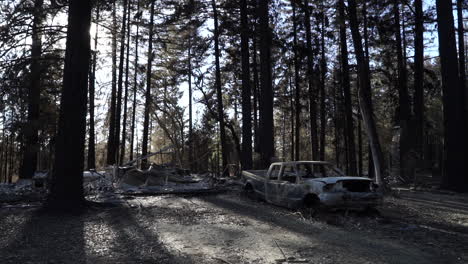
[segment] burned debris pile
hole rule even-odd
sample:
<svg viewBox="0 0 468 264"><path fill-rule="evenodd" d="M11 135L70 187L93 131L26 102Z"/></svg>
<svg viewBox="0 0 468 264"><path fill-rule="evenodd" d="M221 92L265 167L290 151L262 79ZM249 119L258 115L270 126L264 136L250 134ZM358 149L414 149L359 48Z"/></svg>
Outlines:
<svg viewBox="0 0 468 264"><path fill-rule="evenodd" d="M153 164L146 170L141 170L134 166L121 167L111 166L101 171L92 170L83 172L83 188L86 196L90 199L101 197L114 196L115 194L128 195L147 195L170 194L182 194L216 192L221 191L227 182L221 181L211 173L198 174L192 173L188 170L168 165L161 165ZM38 201L43 200L47 196L50 177L50 173L45 171L43 172L36 172L32 179L24 180L20 180L15 183L0 185L0 203L8 203L26 201Z"/></svg>

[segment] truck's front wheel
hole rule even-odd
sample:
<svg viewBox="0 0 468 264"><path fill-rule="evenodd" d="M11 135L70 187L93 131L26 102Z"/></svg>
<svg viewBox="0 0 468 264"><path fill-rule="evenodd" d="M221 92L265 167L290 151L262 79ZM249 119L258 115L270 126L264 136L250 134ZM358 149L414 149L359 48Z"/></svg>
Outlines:
<svg viewBox="0 0 468 264"><path fill-rule="evenodd" d="M300 211L304 216L305 217L313 217L317 215L318 212L319 214L320 208L320 200L317 196L312 194L308 194L303 200L302 207Z"/></svg>

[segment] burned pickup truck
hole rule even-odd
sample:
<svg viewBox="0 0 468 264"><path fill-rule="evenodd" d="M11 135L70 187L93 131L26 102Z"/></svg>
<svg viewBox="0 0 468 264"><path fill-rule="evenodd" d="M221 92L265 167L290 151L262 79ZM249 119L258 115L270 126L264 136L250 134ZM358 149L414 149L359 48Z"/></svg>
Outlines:
<svg viewBox="0 0 468 264"><path fill-rule="evenodd" d="M257 196L265 200L270 203L291 208L313 208L324 207L336 209L354 209L358 210L372 208L382 203L383 197L382 193L378 189L378 185L374 183L371 179L363 177L349 177L329 163L320 161L296 161L292 162L282 162L272 163L268 170L248 170L242 171L242 178L244 189L248 194Z"/></svg>

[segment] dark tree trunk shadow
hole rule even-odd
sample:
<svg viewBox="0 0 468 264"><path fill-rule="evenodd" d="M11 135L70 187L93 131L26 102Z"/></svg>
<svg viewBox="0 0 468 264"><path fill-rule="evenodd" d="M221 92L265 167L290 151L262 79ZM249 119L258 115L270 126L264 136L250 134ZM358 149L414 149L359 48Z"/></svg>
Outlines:
<svg viewBox="0 0 468 264"><path fill-rule="evenodd" d="M84 223L81 215L67 214L53 214L39 210L35 210L32 214L22 211L16 217L29 217L22 227L10 226L17 229L9 239L10 243L5 247L0 249L1 263L86 263L85 245L84 236Z"/></svg>

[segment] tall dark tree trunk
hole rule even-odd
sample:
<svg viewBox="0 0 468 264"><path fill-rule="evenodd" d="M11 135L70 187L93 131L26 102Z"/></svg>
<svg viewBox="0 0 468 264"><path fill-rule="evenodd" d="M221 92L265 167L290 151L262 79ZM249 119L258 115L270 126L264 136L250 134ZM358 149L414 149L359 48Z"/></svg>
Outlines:
<svg viewBox="0 0 468 264"><path fill-rule="evenodd" d="M5 147L5 122L3 122L2 125L2 132L0 144L0 183L4 182L2 179L4 178L4 174L3 171L5 157L4 153ZM5 118L4 119L5 121Z"/></svg>
<svg viewBox="0 0 468 264"><path fill-rule="evenodd" d="M301 109L301 101L300 103L301 91L299 73L299 67L300 69L299 60L299 53L297 39L297 24L296 9L296 5L294 0L291 1L293 13L293 40L294 62L294 70L295 76L294 74L295 86L295 127L295 160L300 160L300 135L301 123L300 119Z"/></svg>
<svg viewBox="0 0 468 264"><path fill-rule="evenodd" d="M8 165L9 165L8 161L9 161L8 157L12 155L9 154L9 137L8 134L5 138L5 142L4 144L5 150L4 167L3 165L4 173L3 171L4 177L4 181L5 183L8 182Z"/></svg>
<svg viewBox="0 0 468 264"><path fill-rule="evenodd" d="M145 107L144 111L144 115L142 147L142 156L146 156L148 153L148 142L149 118L151 102L151 76L152 72L153 50L153 37L154 17L154 13L155 1L151 1L150 18L149 38L148 43L148 57L146 79ZM148 166L148 163L146 159L141 161L141 168L145 170Z"/></svg>
<svg viewBox="0 0 468 264"><path fill-rule="evenodd" d="M124 99L124 107L122 131L122 141L120 147L120 164L124 164L123 163L125 159L126 146L127 132L127 119L128 97L129 75L129 68L130 46L130 19L131 1L129 1L128 6L127 26L126 41L127 39L126 48L126 53L125 72L125 76Z"/></svg>
<svg viewBox="0 0 468 264"><path fill-rule="evenodd" d="M343 167L341 166L340 157L340 150L341 140L340 136L341 126L342 122L340 122L341 120L343 111L340 111L339 107L340 103L340 93L343 93L335 86L337 85L333 85L332 88L332 92L333 96L332 99L333 106L334 112L333 110L334 116L333 115L334 131L334 137L335 159L335 163L337 167ZM347 165L347 158L345 154L345 167L347 175L349 173L349 169ZM346 146L346 141L345 144Z"/></svg>
<svg viewBox="0 0 468 264"><path fill-rule="evenodd" d="M132 112L131 129L130 150L129 160L132 161L134 158L133 154L134 154L135 129L136 119L136 112L137 102L136 97L138 85L138 56L139 34L139 21L138 21L136 30L135 45L135 52L134 73L134 77L133 98ZM139 14L140 10L140 2L141 1L137 0L137 14Z"/></svg>
<svg viewBox="0 0 468 264"><path fill-rule="evenodd" d="M91 58L92 65L90 73L89 82L89 132L88 145L87 166L87 170L96 168L96 161L95 156L96 158L95 147L95 115L95 81L97 60L97 56L98 34L99 30L98 29L98 25L100 14L99 5L96 5L96 16L95 20L96 30L94 38L94 50L92 53L92 60Z"/></svg>
<svg viewBox="0 0 468 264"><path fill-rule="evenodd" d="M295 123L294 116L295 118L294 103L293 88L292 81L292 77L290 73L291 71L289 66L288 68L289 90L290 106L290 114L291 132L291 136L290 134L291 142L291 153L290 151L291 156L290 157L291 161L295 160Z"/></svg>
<svg viewBox="0 0 468 264"><path fill-rule="evenodd" d="M468 119L468 104L465 102L468 100L466 88L466 76L465 43L464 31L463 10L463 0L457 0L457 14L458 24L457 28L458 38L458 56L459 68L460 84L460 88L464 93L465 103L464 108L465 106L465 114Z"/></svg>
<svg viewBox="0 0 468 264"><path fill-rule="evenodd" d="M327 70L325 48L325 13L323 5L323 0L322 5L320 27L321 48L320 69L320 151L319 149L320 160L325 161L326 137L326 130L327 124L325 104L325 98L326 94L325 90L326 74Z"/></svg>
<svg viewBox="0 0 468 264"><path fill-rule="evenodd" d="M467 158L466 119L464 105L464 91L461 90L460 80L458 72L457 50L455 36L452 2L450 1L436 0L440 60L441 68L443 99L444 123L444 146L443 169L443 178L442 187L458 191L468 191L468 177L466 177L467 165Z"/></svg>
<svg viewBox="0 0 468 264"><path fill-rule="evenodd" d="M19 178L25 179L29 179L33 177L33 175L37 168L37 158L40 146L38 140L40 105L41 75L41 64L42 42L41 40L42 36L41 29L44 17L43 0L34 0L34 14L32 30L31 68L30 81L28 88L28 118L27 125L24 129L24 148Z"/></svg>
<svg viewBox="0 0 468 264"><path fill-rule="evenodd" d="M264 167L268 167L271 163L271 159L274 155L274 142L273 105L272 73L271 56L271 51L272 41L271 30L269 26L269 0L259 2L258 10L259 14L260 58L261 88L260 109L260 130L262 135L259 139L260 143L261 163Z"/></svg>
<svg viewBox="0 0 468 264"><path fill-rule="evenodd" d="M109 129L107 145L107 154L106 161L107 165L112 165L116 163L116 149L115 145L116 119L116 108L117 86L117 32L116 9L116 5L115 1L113 2L112 17L113 22L112 27L112 78L111 99L109 112Z"/></svg>
<svg viewBox="0 0 468 264"><path fill-rule="evenodd" d="M215 0L212 0L212 4L214 20L214 24L215 62L215 68L216 66L215 74L215 78L216 78L215 82L217 98L217 110L218 118L220 133L220 139L222 159L222 171L226 167L228 163L227 158L228 158L226 144L225 126L224 117L223 103L222 96L221 79L220 68L220 61L219 40L218 17Z"/></svg>
<svg viewBox="0 0 468 264"><path fill-rule="evenodd" d="M243 169L252 169L252 129L251 96L250 74L249 59L250 58L249 51L249 31L247 9L247 0L241 0L240 12L241 14L241 43L242 65L242 150L241 163Z"/></svg>
<svg viewBox="0 0 468 264"><path fill-rule="evenodd" d="M345 110L345 114L346 146L346 150L348 158L348 164L349 168L348 175L357 175L356 160L355 138L354 133L354 124L352 106L352 101L351 92L349 67L348 60L348 51L346 31L345 15L345 11L344 0L339 0L338 5L340 21L340 44L341 76L341 85L343 90L344 98Z"/></svg>
<svg viewBox="0 0 468 264"><path fill-rule="evenodd" d="M398 116L400 127L400 173L403 178L411 178L412 174L408 164L409 160L410 144L411 140L409 130L411 114L407 84L407 74L406 65L403 52L400 22L400 14L399 1L398 0L394 0L394 13L395 33L395 37L397 57L398 81L399 107Z"/></svg>
<svg viewBox="0 0 468 264"><path fill-rule="evenodd" d="M314 78L313 59L312 39L311 30L311 22L310 24L311 17L308 2L308 0L305 0L304 11L305 15L304 18L304 23L306 31L306 38L307 60L307 70L308 84L309 102L311 143L312 159L316 160L319 159L319 148L318 144L319 142L318 138L317 111L317 104L316 100L317 96L317 92L315 88Z"/></svg>
<svg viewBox="0 0 468 264"><path fill-rule="evenodd" d="M369 41L368 32L368 26L367 7L367 1L362 1L363 6L362 8L363 26L364 44L364 55L366 60L367 66L369 63L369 46L368 39Z"/></svg>
<svg viewBox="0 0 468 264"><path fill-rule="evenodd" d="M358 175L361 176L363 175L363 160L362 137L362 130L361 123L361 119L359 116L358 121Z"/></svg>
<svg viewBox="0 0 468 264"><path fill-rule="evenodd" d="M377 183L383 186L384 182L383 183L384 164L382 152L373 113L372 105L371 88L369 68L368 62L366 58L362 44L362 39L359 30L359 25L357 17L357 9L355 0L348 0L348 5L350 25L354 46L358 69L359 83L359 98L360 106L364 122L371 146L372 154L372 158L374 162Z"/></svg>
<svg viewBox="0 0 468 264"><path fill-rule="evenodd" d="M7 183L12 183L12 181L14 169L13 163L15 154L14 145L14 135L12 134L10 134L8 140L9 138L9 142L8 145L9 149L7 157L7 172L6 177L7 175Z"/></svg>
<svg viewBox="0 0 468 264"><path fill-rule="evenodd" d="M119 71L118 80L117 99L115 121L115 130L114 143L116 151L115 156L117 164L119 161L120 131L121 127L120 123L121 121L122 103L123 83L124 67L125 49L126 27L127 21L127 14L128 0L123 0L123 8L124 6L123 12L122 25L120 43Z"/></svg>
<svg viewBox="0 0 468 264"><path fill-rule="evenodd" d="M414 45L415 49L414 62L414 98L413 102L414 116L414 127L415 133L414 138L415 142L414 143L415 149L420 159L423 158L423 154L424 116L424 99L423 88L424 80L423 76L424 70L424 45L423 41L424 25L422 0L415 0L414 4L415 6L415 34L414 39L415 43Z"/></svg>
<svg viewBox="0 0 468 264"><path fill-rule="evenodd" d="M192 68L191 55L192 57L191 50L191 34L189 37L189 43L187 60L188 70L188 77L189 99L189 140L188 138L189 144L189 161L190 169L192 170L197 167L194 160L194 150L193 146L194 142L193 135L193 108L192 103L193 99L192 82Z"/></svg>
<svg viewBox="0 0 468 264"><path fill-rule="evenodd" d="M56 141L55 160L48 203L52 207L60 207L64 209L73 209L74 207L83 205L84 201L83 190L83 177L84 149L86 129L86 123L88 76L90 57L90 37L89 32L91 21L91 0L69 0L69 11L64 72L62 93L59 118L58 133Z"/></svg>
<svg viewBox="0 0 468 264"><path fill-rule="evenodd" d="M254 84L253 92L254 96L253 97L253 101L254 121L253 119L254 125L254 151L258 153L260 152L259 145L259 114L258 116L259 110L259 104L258 106L259 100L259 77L257 59L257 40L255 36L256 35L254 35L252 43L253 47L253 61L252 65L253 77L253 86Z"/></svg>

